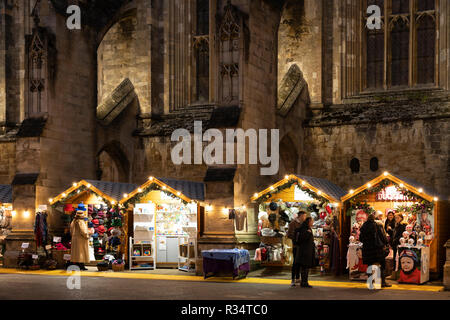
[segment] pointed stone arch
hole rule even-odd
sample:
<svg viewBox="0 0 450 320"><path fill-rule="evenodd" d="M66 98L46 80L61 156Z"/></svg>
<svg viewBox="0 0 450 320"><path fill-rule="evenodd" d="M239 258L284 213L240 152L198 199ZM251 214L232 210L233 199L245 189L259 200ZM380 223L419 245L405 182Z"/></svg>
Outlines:
<svg viewBox="0 0 450 320"><path fill-rule="evenodd" d="M125 152L124 151L125 149L119 141L111 141L102 147L97 154L97 179L106 181L115 182L129 182L130 178L130 162Z"/></svg>
<svg viewBox="0 0 450 320"><path fill-rule="evenodd" d="M291 138L292 134L286 134L280 141L280 160L281 164L280 169L280 175L290 174L294 174L298 172L300 154L292 137Z"/></svg>

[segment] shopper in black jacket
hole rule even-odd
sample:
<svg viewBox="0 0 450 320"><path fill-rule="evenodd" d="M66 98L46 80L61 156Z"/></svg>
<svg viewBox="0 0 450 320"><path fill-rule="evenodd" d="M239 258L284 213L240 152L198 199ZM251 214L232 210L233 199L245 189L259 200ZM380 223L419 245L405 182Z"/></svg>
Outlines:
<svg viewBox="0 0 450 320"><path fill-rule="evenodd" d="M385 272L386 264L385 258L386 256L386 252L385 248L388 243L387 239L382 223L375 220L375 217L372 213L368 218L368 219L363 225L360 230L360 235L359 239L363 244L362 251L363 263L370 266L371 265L380 264L380 270L382 283L382 287L391 287L386 282Z"/></svg>
<svg viewBox="0 0 450 320"><path fill-rule="evenodd" d="M313 287L309 285L308 280L309 269L316 266L315 251L314 237L312 231L313 221L311 217L307 217L300 228L296 232L296 242L297 248L296 253L296 257L295 261L299 264L301 272L301 287L311 288Z"/></svg>

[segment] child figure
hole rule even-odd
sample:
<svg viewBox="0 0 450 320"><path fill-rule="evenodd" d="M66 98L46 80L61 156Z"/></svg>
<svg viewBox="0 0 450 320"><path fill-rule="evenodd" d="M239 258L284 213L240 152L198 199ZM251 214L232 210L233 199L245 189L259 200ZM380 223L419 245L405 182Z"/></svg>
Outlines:
<svg viewBox="0 0 450 320"><path fill-rule="evenodd" d="M418 265L419 261L417 255L414 251L410 250L403 250L399 258L401 270L400 271L400 276L398 282L409 283L413 283L420 284L420 278L421 274Z"/></svg>

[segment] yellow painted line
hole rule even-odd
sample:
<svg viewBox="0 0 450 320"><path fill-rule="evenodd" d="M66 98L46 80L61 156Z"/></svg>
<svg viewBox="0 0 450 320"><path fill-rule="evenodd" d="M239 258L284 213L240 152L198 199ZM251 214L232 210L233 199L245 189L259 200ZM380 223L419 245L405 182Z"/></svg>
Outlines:
<svg viewBox="0 0 450 320"><path fill-rule="evenodd" d="M214 277L205 279L201 276L173 275L152 274L121 272L81 272L81 276L86 277L117 278L115 279L134 279L157 280L186 281L203 282L236 283L266 284L283 285L289 285L291 280L259 278L246 278L238 280L234 280L230 277ZM319 281L310 281L311 286L322 287L345 288L354 289L367 289L366 283L362 282ZM68 273L64 270L58 270L46 271L42 270L32 271L26 271L11 269L0 268L0 274L13 274L32 275L55 276L69 276L72 274ZM440 292L444 291L444 286L417 285L393 284L391 288L384 288L383 290L425 291L432 292Z"/></svg>

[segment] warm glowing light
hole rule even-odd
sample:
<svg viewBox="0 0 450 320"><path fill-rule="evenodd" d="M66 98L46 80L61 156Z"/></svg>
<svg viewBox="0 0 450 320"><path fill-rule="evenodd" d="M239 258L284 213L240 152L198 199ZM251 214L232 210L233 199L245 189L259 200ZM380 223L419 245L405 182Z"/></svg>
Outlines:
<svg viewBox="0 0 450 320"><path fill-rule="evenodd" d="M165 186L163 186L162 189L165 190L168 188Z"/></svg>
<svg viewBox="0 0 450 320"><path fill-rule="evenodd" d="M73 187L77 187L77 183L75 181L73 184Z"/></svg>
<svg viewBox="0 0 450 320"><path fill-rule="evenodd" d="M287 181L289 179L289 175L286 175L285 178Z"/></svg>
<svg viewBox="0 0 450 320"><path fill-rule="evenodd" d="M53 199L51 197L49 200L49 203L52 203L53 201Z"/></svg>
<svg viewBox="0 0 450 320"><path fill-rule="evenodd" d="M418 193L422 193L423 191L423 189L421 187L418 191L420 192Z"/></svg>
<svg viewBox="0 0 450 320"><path fill-rule="evenodd" d="M384 176L387 176L389 174L386 170L386 172L384 172Z"/></svg>
<svg viewBox="0 0 450 320"><path fill-rule="evenodd" d="M350 189L350 194L353 194L354 192L353 188L351 191Z"/></svg>
<svg viewBox="0 0 450 320"><path fill-rule="evenodd" d="M177 192L177 195L180 196L181 194L181 192Z"/></svg>
<svg viewBox="0 0 450 320"><path fill-rule="evenodd" d="M115 201L112 201L111 204L114 205L115 205Z"/></svg>
<svg viewBox="0 0 450 320"><path fill-rule="evenodd" d="M140 188L138 188L138 192L141 193L143 190Z"/></svg>
<svg viewBox="0 0 450 320"><path fill-rule="evenodd" d="M255 193L254 196L256 198L260 195L257 193Z"/></svg>
<svg viewBox="0 0 450 320"><path fill-rule="evenodd" d="M228 208L223 208L222 211L224 214L228 214Z"/></svg>
<svg viewBox="0 0 450 320"><path fill-rule="evenodd" d="M270 190L274 190L274 187L272 186L271 185Z"/></svg>
<svg viewBox="0 0 450 320"><path fill-rule="evenodd" d="M66 197L66 194L64 193L63 192L62 197Z"/></svg>
<svg viewBox="0 0 450 320"><path fill-rule="evenodd" d="M339 207L339 203L335 203L333 204L337 207Z"/></svg>
<svg viewBox="0 0 450 320"><path fill-rule="evenodd" d="M123 198L127 198L128 196L128 194L124 194L123 197Z"/></svg>
<svg viewBox="0 0 450 320"><path fill-rule="evenodd" d="M28 211L24 211L23 216L25 218L29 218L30 216L30 212Z"/></svg>
<svg viewBox="0 0 450 320"><path fill-rule="evenodd" d="M318 195L321 195L323 193L320 191L318 191Z"/></svg>
<svg viewBox="0 0 450 320"><path fill-rule="evenodd" d="M404 186L404 184L402 182L399 186L401 187L399 188L403 188Z"/></svg>
<svg viewBox="0 0 450 320"><path fill-rule="evenodd" d="M210 212L211 211L213 210L213 206L212 205L208 205L206 208L206 210Z"/></svg>
<svg viewBox="0 0 450 320"><path fill-rule="evenodd" d="M149 180L152 181L153 179L152 175L150 178L149 176Z"/></svg>
<svg viewBox="0 0 450 320"><path fill-rule="evenodd" d="M12 211L11 214L12 217L15 217L16 215L16 211Z"/></svg>
<svg viewBox="0 0 450 320"><path fill-rule="evenodd" d="M302 181L302 185L305 185L307 183L304 181Z"/></svg>
<svg viewBox="0 0 450 320"><path fill-rule="evenodd" d="M91 184L87 184L87 188L91 188Z"/></svg>
<svg viewBox="0 0 450 320"><path fill-rule="evenodd" d="M372 185L369 183L367 185L368 188L371 188Z"/></svg>
<svg viewBox="0 0 450 320"><path fill-rule="evenodd" d="M434 197L434 201L438 201L438 198L436 197Z"/></svg>
<svg viewBox="0 0 450 320"><path fill-rule="evenodd" d="M242 207L245 211L246 207L244 204Z"/></svg>

